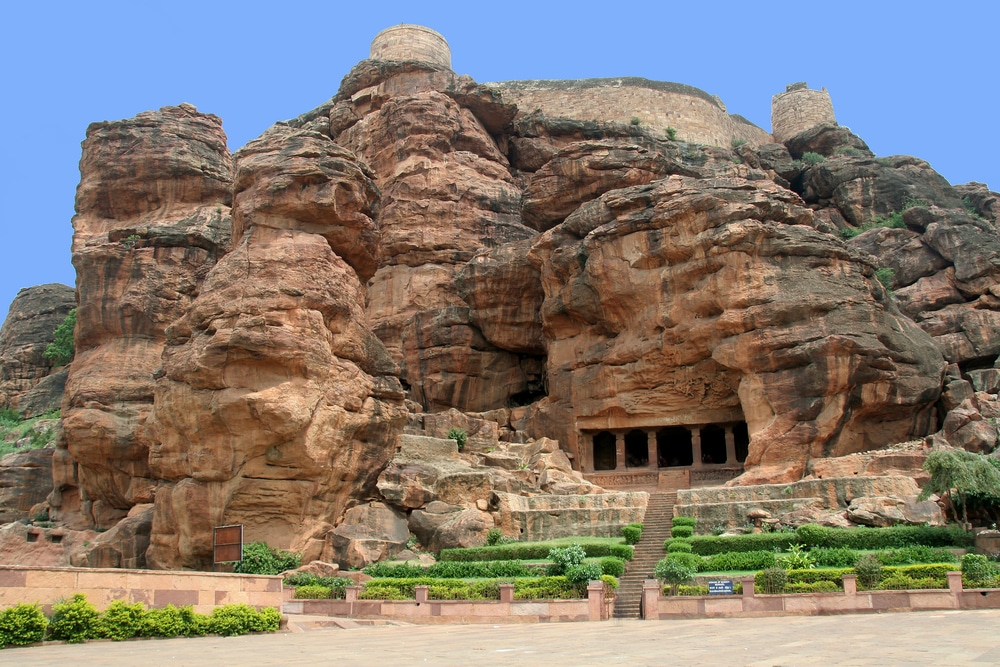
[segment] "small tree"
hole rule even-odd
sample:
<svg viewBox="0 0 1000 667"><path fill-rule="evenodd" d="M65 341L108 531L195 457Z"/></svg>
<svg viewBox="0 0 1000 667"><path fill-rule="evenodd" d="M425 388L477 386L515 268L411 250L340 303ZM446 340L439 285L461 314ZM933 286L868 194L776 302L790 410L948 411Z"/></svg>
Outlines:
<svg viewBox="0 0 1000 667"><path fill-rule="evenodd" d="M76 321L76 309L72 309L54 331L53 343L49 344L43 353L44 358L52 360L54 365L61 366L71 361L74 355L74 332Z"/></svg>
<svg viewBox="0 0 1000 667"><path fill-rule="evenodd" d="M689 583L694 579L695 571L676 559L672 558L664 558L657 563L654 570L654 574L660 582L671 586L671 595L676 595L680 585Z"/></svg>
<svg viewBox="0 0 1000 667"><path fill-rule="evenodd" d="M949 498L954 506L961 508L961 521L964 526L968 526L968 506L972 500L984 509L992 517L996 518L996 511L1000 504L1000 461L983 455L959 449L930 451L922 467L932 475L918 498L924 500L933 494Z"/></svg>

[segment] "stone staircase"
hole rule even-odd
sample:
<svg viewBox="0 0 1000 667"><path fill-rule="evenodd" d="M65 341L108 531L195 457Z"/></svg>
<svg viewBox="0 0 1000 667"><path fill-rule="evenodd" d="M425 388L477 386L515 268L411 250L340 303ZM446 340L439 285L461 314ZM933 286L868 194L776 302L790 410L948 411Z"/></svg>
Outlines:
<svg viewBox="0 0 1000 667"><path fill-rule="evenodd" d="M633 561L627 561L625 574L620 578L614 612L614 618L639 618L643 583L645 579L652 578L655 564L665 556L663 544L669 538L672 525L673 507L676 500L676 491L663 493L651 493L643 521L643 530L641 538L635 549Z"/></svg>

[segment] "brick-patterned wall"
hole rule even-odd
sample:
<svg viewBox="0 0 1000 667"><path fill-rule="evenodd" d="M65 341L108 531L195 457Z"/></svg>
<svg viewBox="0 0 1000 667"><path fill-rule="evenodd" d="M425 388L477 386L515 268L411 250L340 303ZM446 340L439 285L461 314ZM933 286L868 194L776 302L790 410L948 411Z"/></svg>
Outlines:
<svg viewBox="0 0 1000 667"><path fill-rule="evenodd" d="M772 130L775 141L783 142L808 129L824 123L836 124L832 102L829 94L825 88L819 91L803 88L799 88L774 95L772 99Z"/></svg>
<svg viewBox="0 0 1000 667"><path fill-rule="evenodd" d="M426 27L408 24L389 27L382 31L373 39L370 49L370 58L381 60L416 60L433 63L451 68L451 53L447 42L442 35Z"/></svg>
<svg viewBox="0 0 1000 667"><path fill-rule="evenodd" d="M523 114L538 110L549 116L609 122L628 123L637 118L643 126L665 133L666 127L674 127L680 140L729 148L734 139L742 139L755 146L772 141L770 133L738 117L731 116L719 102L703 91L688 86L635 78L619 79L588 79L573 81L516 81L487 84L501 92L505 102L515 103Z"/></svg>
<svg viewBox="0 0 1000 667"><path fill-rule="evenodd" d="M195 612L210 613L215 607L229 604L244 603L258 608L271 607L282 608L282 579L278 576L271 576L183 571L166 571L77 568L36 568L21 566L0 566L0 608L22 603L41 603L46 610L53 604L76 593L82 593L101 611L112 601L141 602L147 606L159 608L171 604L176 606L193 605Z"/></svg>

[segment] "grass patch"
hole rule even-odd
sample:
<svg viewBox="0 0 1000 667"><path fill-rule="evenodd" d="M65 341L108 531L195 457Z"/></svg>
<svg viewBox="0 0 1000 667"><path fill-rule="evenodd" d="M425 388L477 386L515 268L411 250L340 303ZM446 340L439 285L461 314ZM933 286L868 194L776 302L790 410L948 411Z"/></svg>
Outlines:
<svg viewBox="0 0 1000 667"><path fill-rule="evenodd" d="M0 458L11 453L39 449L54 443L56 436L56 430L50 427L46 429L36 428L38 421L58 419L60 415L59 411L55 410L33 418L27 419L22 418L19 414L9 409L0 410Z"/></svg>

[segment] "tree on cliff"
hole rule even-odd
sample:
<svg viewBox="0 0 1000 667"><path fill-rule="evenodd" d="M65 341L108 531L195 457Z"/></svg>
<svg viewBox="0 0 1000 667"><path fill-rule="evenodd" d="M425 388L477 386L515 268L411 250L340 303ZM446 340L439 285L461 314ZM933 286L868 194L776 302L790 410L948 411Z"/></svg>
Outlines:
<svg viewBox="0 0 1000 667"><path fill-rule="evenodd" d="M959 449L936 450L929 453L922 468L930 473L931 477L920 495L921 501L933 494L949 498L956 509L960 506L962 523L968 526L968 505L978 507L993 519L997 519L1000 506L1000 460Z"/></svg>
<svg viewBox="0 0 1000 667"><path fill-rule="evenodd" d="M43 353L43 357L51 360L55 366L61 366L71 361L74 355L74 332L76 321L76 309L72 309L54 331L53 342L49 344Z"/></svg>

